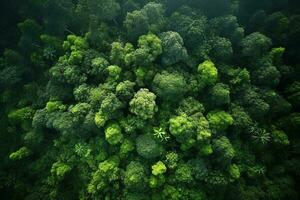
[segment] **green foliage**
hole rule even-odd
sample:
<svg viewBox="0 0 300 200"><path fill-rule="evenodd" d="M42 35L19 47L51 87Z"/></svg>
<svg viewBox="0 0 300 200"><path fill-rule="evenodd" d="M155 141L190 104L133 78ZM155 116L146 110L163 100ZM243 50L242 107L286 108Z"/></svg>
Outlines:
<svg viewBox="0 0 300 200"><path fill-rule="evenodd" d="M300 135L300 72L299 68L300 36L300 5L298 1L252 0L165 0L161 1L135 0L32 0L28 1L1 1L0 6L0 142L0 195L2 199L23 199L28 200L45 199L164 200L260 200L299 199L298 182L300 178Z"/></svg>
<svg viewBox="0 0 300 200"><path fill-rule="evenodd" d="M187 57L188 57L187 50L185 49L183 40L179 34L178 33L169 31L170 32L165 32L160 35L160 36L162 43L162 47L163 51L162 56L162 63L167 66L172 65L178 62L183 61L183 62L186 61Z"/></svg>
<svg viewBox="0 0 300 200"><path fill-rule="evenodd" d="M213 18L211 23L214 31L218 33L217 34L221 35L222 37L229 38L232 43L236 44L241 41L241 40L244 36L244 29L239 25L237 16L231 15L224 15L226 16L222 16Z"/></svg>
<svg viewBox="0 0 300 200"><path fill-rule="evenodd" d="M226 130L229 126L233 124L234 120L233 120L232 116L224 111L220 111L216 110L208 113L207 117L209 124L211 128L217 131L221 131Z"/></svg>
<svg viewBox="0 0 300 200"><path fill-rule="evenodd" d="M120 171L118 167L119 165L119 160L117 156L112 156L112 157L100 163L96 172L93 174L92 179L87 188L89 193L96 193L109 187L109 184L111 184L118 179Z"/></svg>
<svg viewBox="0 0 300 200"><path fill-rule="evenodd" d="M187 6L185 11L183 7L182 9L172 13L171 18L169 24L171 30L173 30L181 35L184 41L185 46L190 50L192 54L199 56L201 58L207 58L210 50L209 39L210 37L208 27L209 26L208 22L207 17L199 13L197 17L192 15L193 11L189 8Z"/></svg>
<svg viewBox="0 0 300 200"><path fill-rule="evenodd" d="M147 177L145 173L145 170L142 164L136 161L132 161L127 165L124 177L124 183L125 187L129 190L136 191L140 191L144 189L147 179Z"/></svg>
<svg viewBox="0 0 300 200"><path fill-rule="evenodd" d="M220 83L218 83L212 87L209 91L208 102L213 106L220 106L225 105L230 103L230 91L228 86L224 84Z"/></svg>
<svg viewBox="0 0 300 200"><path fill-rule="evenodd" d="M42 28L35 20L31 19L27 19L23 22L22 22L17 25L22 34L22 35L19 40L18 45L24 53L27 52L31 52L37 48L36 45L38 45L39 41L39 35L41 34Z"/></svg>
<svg viewBox="0 0 300 200"><path fill-rule="evenodd" d="M168 141L170 138L167 134L165 130L162 129L164 128L159 127L161 128L155 128L153 129L154 133L153 134L154 136L162 141Z"/></svg>
<svg viewBox="0 0 300 200"><path fill-rule="evenodd" d="M198 71L200 83L203 87L207 86L214 85L218 79L218 71L213 62L209 61L204 61L203 63L199 64L198 69Z"/></svg>
<svg viewBox="0 0 300 200"><path fill-rule="evenodd" d="M157 3L151 2L147 4L140 10L135 10L132 12L127 13L124 23L124 25L126 28L128 37L133 40L135 39L139 36L145 34L149 32L157 32L161 29L164 24L164 15L163 17L164 11L162 5Z"/></svg>
<svg viewBox="0 0 300 200"><path fill-rule="evenodd" d="M118 98L124 101L128 101L128 100L132 99L132 98L134 95L134 89L135 83L128 80L127 80L125 81L124 81L120 83L116 86L116 94Z"/></svg>
<svg viewBox="0 0 300 200"><path fill-rule="evenodd" d="M34 110L30 107L25 107L23 108L9 112L8 114L8 118L12 123L16 123L21 125L22 128L26 130L30 129L30 124L34 114Z"/></svg>
<svg viewBox="0 0 300 200"><path fill-rule="evenodd" d="M280 66L282 63L282 57L285 51L285 48L281 47L277 47L279 48L273 48L270 53L270 56L272 60L272 63L276 66Z"/></svg>
<svg viewBox="0 0 300 200"><path fill-rule="evenodd" d="M190 183L193 179L192 174L192 170L190 165L186 164L179 164L177 168L176 167L175 176L176 180L178 180L180 182L186 183Z"/></svg>
<svg viewBox="0 0 300 200"><path fill-rule="evenodd" d="M90 74L95 76L99 76L104 74L105 69L107 68L109 64L107 60L105 58L99 57L95 57L97 58L92 59L91 64L91 69Z"/></svg>
<svg viewBox="0 0 300 200"><path fill-rule="evenodd" d="M184 138L184 137L192 132L193 126L192 122L185 116L184 115L182 116L177 116L170 119L169 124L170 122L170 128L169 126L170 133L176 137L180 137Z"/></svg>
<svg viewBox="0 0 300 200"><path fill-rule="evenodd" d="M212 39L212 41L210 55L214 60L223 61L225 61L230 60L233 53L232 45L229 39L221 37L216 37Z"/></svg>
<svg viewBox="0 0 300 200"><path fill-rule="evenodd" d="M63 111L66 110L66 106L64 105L63 104L61 101L51 101L47 102L46 106L46 110L49 112L59 111Z"/></svg>
<svg viewBox="0 0 300 200"><path fill-rule="evenodd" d="M219 187L226 186L228 183L227 177L220 171L216 170L215 171L211 171L208 175L205 180L206 183L207 181L207 184L213 185L219 188Z"/></svg>
<svg viewBox="0 0 300 200"><path fill-rule="evenodd" d="M135 148L134 142L130 141L132 140L125 139L124 140L121 145L120 148L120 157L122 158L128 156L128 154L134 150Z"/></svg>
<svg viewBox="0 0 300 200"><path fill-rule="evenodd" d="M158 97L168 101L180 100L186 92L186 89L187 85L184 77L178 73L174 72L175 73L169 73L166 71L162 71L162 73L157 73L154 78L153 81L153 90Z"/></svg>
<svg viewBox="0 0 300 200"><path fill-rule="evenodd" d="M299 108L300 106L299 100L300 96L300 82L294 82L288 86L285 91L285 92L287 95L287 100L295 107Z"/></svg>
<svg viewBox="0 0 300 200"><path fill-rule="evenodd" d="M189 160L188 163L191 166L193 175L196 180L200 180L203 181L208 174L209 170L208 171L208 167L206 163L203 159L191 159L193 160Z"/></svg>
<svg viewBox="0 0 300 200"><path fill-rule="evenodd" d="M98 0L90 1L92 0L88 0L86 1L81 1L84 2L86 4L87 8L86 12L88 12L91 16L92 17L96 17L100 19L101 20L111 20L115 18L117 16L120 9L120 6L118 2L109 0L100 1Z"/></svg>
<svg viewBox="0 0 300 200"><path fill-rule="evenodd" d="M32 119L34 112L31 107L27 107L23 108L13 111L8 114L8 118L13 121L17 122L21 122L23 121Z"/></svg>
<svg viewBox="0 0 300 200"><path fill-rule="evenodd" d="M107 120L106 118L99 113L96 113L95 116L94 121L97 127L99 127L99 128L104 126Z"/></svg>
<svg viewBox="0 0 300 200"><path fill-rule="evenodd" d="M230 175L232 178L233 179L239 179L240 177L240 171L239 167L235 164L234 164L230 166L229 171Z"/></svg>
<svg viewBox="0 0 300 200"><path fill-rule="evenodd" d="M117 98L115 94L111 93L109 93L103 100L102 102L98 113L106 120L113 119L118 115L123 106L122 102Z"/></svg>
<svg viewBox="0 0 300 200"><path fill-rule="evenodd" d="M148 90L143 88L144 89L141 89L135 94L133 98L130 102L129 104L130 106L130 112L145 120L153 118L154 115L157 110L157 107L155 102L156 96L156 95Z"/></svg>
<svg viewBox="0 0 300 200"><path fill-rule="evenodd" d="M213 141L213 147L214 153L217 157L217 161L224 166L228 165L230 164L232 159L235 155L235 151L230 142L228 138L224 136L221 136L221 137L214 140Z"/></svg>
<svg viewBox="0 0 300 200"><path fill-rule="evenodd" d="M258 32L256 32L247 36L243 39L241 43L242 49L242 55L248 57L256 58L261 56L265 54L269 49L271 47L272 43L271 39L262 34Z"/></svg>
<svg viewBox="0 0 300 200"><path fill-rule="evenodd" d="M71 171L71 167L68 165L64 163L57 161L59 162L56 162L52 165L51 169L51 173L55 176L60 180L64 178L66 174L70 172Z"/></svg>
<svg viewBox="0 0 300 200"><path fill-rule="evenodd" d="M172 169L176 168L179 160L179 157L177 153L174 152L170 152L166 154L165 162L168 168Z"/></svg>
<svg viewBox="0 0 300 200"><path fill-rule="evenodd" d="M189 97L185 99L184 99L180 102L179 106L176 112L179 114L185 114L189 116L196 115L200 113L204 113L205 109L203 105L204 104L202 104L194 98L193 97Z"/></svg>
<svg viewBox="0 0 300 200"><path fill-rule="evenodd" d="M27 157L31 155L31 153L30 149L29 149L26 147L21 147L20 149L10 154L9 157L12 160L20 160Z"/></svg>
<svg viewBox="0 0 300 200"><path fill-rule="evenodd" d="M105 137L108 143L112 145L117 145L115 144L121 143L121 142L123 138L123 136L121 132L121 127L116 123L110 123L112 124L108 124L105 129Z"/></svg>
<svg viewBox="0 0 300 200"><path fill-rule="evenodd" d="M246 113L244 108L240 106L233 105L231 109L231 115L234 121L233 124L234 128L239 132L243 130L242 129L250 127L252 123L252 120L248 114Z"/></svg>
<svg viewBox="0 0 300 200"><path fill-rule="evenodd" d="M115 65L111 65L107 67L108 75L108 81L117 81L119 79L121 72L121 68Z"/></svg>
<svg viewBox="0 0 300 200"><path fill-rule="evenodd" d="M165 180L164 176L160 175L161 176L150 176L149 181L149 187L152 188L157 188L163 185L165 181Z"/></svg>
<svg viewBox="0 0 300 200"><path fill-rule="evenodd" d="M134 51L125 55L125 61L126 65L130 65L133 64L137 66L147 67L151 65L162 52L161 40L156 36L156 35L148 33L150 34L140 36L138 40L138 48Z"/></svg>
<svg viewBox="0 0 300 200"><path fill-rule="evenodd" d="M275 66L265 66L267 67L256 69L258 70L253 71L252 75L253 79L252 79L254 84L259 85L263 85L267 87L276 87L279 83L280 77L280 73Z"/></svg>
<svg viewBox="0 0 300 200"><path fill-rule="evenodd" d="M253 119L260 119L264 117L268 112L270 109L270 105L265 102L262 97L262 96L259 92L258 88L252 87L254 88L248 88L244 91L242 93L242 104L247 112L248 112Z"/></svg>
<svg viewBox="0 0 300 200"><path fill-rule="evenodd" d="M287 135L286 136L285 132L278 130L274 130L273 132L272 130L271 137L272 135L272 140L273 140L275 144L285 145L289 145L290 143L290 142Z"/></svg>
<svg viewBox="0 0 300 200"><path fill-rule="evenodd" d="M152 174L155 176L157 176L165 173L167 169L165 165L162 161L159 161L153 165L152 166Z"/></svg>
<svg viewBox="0 0 300 200"><path fill-rule="evenodd" d="M258 143L265 144L269 142L271 138L269 133L264 129L256 126L257 125L255 125L251 127L249 131L250 132L252 137L254 141Z"/></svg>
<svg viewBox="0 0 300 200"><path fill-rule="evenodd" d="M161 148L159 145L151 136L147 135L140 135L136 140L136 149L139 155L147 159L149 159L157 157L161 154Z"/></svg>

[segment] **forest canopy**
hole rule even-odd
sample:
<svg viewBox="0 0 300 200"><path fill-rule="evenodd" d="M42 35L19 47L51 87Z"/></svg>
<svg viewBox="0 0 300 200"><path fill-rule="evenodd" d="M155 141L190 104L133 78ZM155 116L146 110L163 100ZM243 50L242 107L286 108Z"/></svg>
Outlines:
<svg viewBox="0 0 300 200"><path fill-rule="evenodd" d="M296 0L80 0L23 0L17 1L1 0L0 8L0 199L19 200L90 200L286 200L296 200L300 198L300 23L300 2Z"/></svg>

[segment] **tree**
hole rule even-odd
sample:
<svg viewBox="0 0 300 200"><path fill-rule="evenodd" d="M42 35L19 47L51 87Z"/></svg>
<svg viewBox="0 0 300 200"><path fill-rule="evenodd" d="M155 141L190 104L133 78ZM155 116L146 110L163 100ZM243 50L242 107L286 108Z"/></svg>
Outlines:
<svg viewBox="0 0 300 200"><path fill-rule="evenodd" d="M200 2L194 1L193 0L192 6L194 6L201 9L206 15L211 17L215 16L224 15L228 14L231 10L232 9L231 7L232 5L230 0L211 0L213 1L205 0L201 0Z"/></svg>
<svg viewBox="0 0 300 200"><path fill-rule="evenodd" d="M123 108L123 105L121 101L117 98L115 94L111 93L109 93L103 100L100 107L99 112L96 114L95 119L97 125L101 127L103 124L104 123L108 120L116 118L120 112L121 108Z"/></svg>
<svg viewBox="0 0 300 200"><path fill-rule="evenodd" d="M232 164L229 169L229 171L231 178L235 179L239 179L240 177L240 171L239 167L235 164Z"/></svg>
<svg viewBox="0 0 300 200"><path fill-rule="evenodd" d="M245 109L253 119L260 119L267 114L271 106L264 101L260 92L258 88L251 86L253 87L246 87L243 92L242 90L239 98L238 103L244 107Z"/></svg>
<svg viewBox="0 0 300 200"><path fill-rule="evenodd" d="M112 63L122 67L123 68L126 64L125 59L126 55L132 53L134 50L134 48L132 44L130 43L126 43L125 45L119 42L113 42L111 45L110 59Z"/></svg>
<svg viewBox="0 0 300 200"><path fill-rule="evenodd" d="M20 59L20 55L18 53L11 50L6 50L3 57L0 61L0 77L1 75L0 83L1 85L0 86L1 90L6 87L8 88L13 86L20 82L22 79L24 74L24 70L21 65L17 62L18 58ZM14 62L11 62L11 58L8 57L12 57L14 60Z"/></svg>
<svg viewBox="0 0 300 200"><path fill-rule="evenodd" d="M233 127L239 132L246 128L249 128L252 123L253 123L252 120L248 114L243 107L235 105L232 105L230 114L232 117L234 121L233 123Z"/></svg>
<svg viewBox="0 0 300 200"><path fill-rule="evenodd" d="M235 151L230 142L228 138L224 136L221 136L221 137L214 140L213 141L213 145L212 145L214 152L214 153L217 157L216 161L223 166L229 166L231 163L232 158L235 156Z"/></svg>
<svg viewBox="0 0 300 200"><path fill-rule="evenodd" d="M169 66L181 61L184 62L185 62L188 56L187 54L187 50L185 49L183 40L180 35L176 32L169 31L161 34L160 33L160 38L162 42L162 47L163 51L162 56L162 63L167 66Z"/></svg>
<svg viewBox="0 0 300 200"><path fill-rule="evenodd" d="M16 110L12 111L8 114L8 118L11 122L16 124L20 124L21 126L24 130L29 130L31 125L31 121L33 117L34 113L34 110L30 107L26 107Z"/></svg>
<svg viewBox="0 0 300 200"><path fill-rule="evenodd" d="M237 44L243 39L244 35L244 29L239 25L237 16L232 15L226 15L224 16L216 17L211 20L211 24L212 28L216 33L222 37L224 37L230 39L231 42L236 45Z"/></svg>
<svg viewBox="0 0 300 200"><path fill-rule="evenodd" d="M41 34L42 28L38 23L31 19L26 19L25 21L18 24L18 27L22 33L22 37L20 39L18 43L18 45L23 52L25 53L26 51L30 53L36 49L38 44L39 44L39 35Z"/></svg>
<svg viewBox="0 0 300 200"><path fill-rule="evenodd" d="M169 126L170 133L176 137L181 138L187 138L191 133L192 135L193 129L193 124L186 115L184 115L180 116L172 117L169 122L170 124L170 128Z"/></svg>
<svg viewBox="0 0 300 200"><path fill-rule="evenodd" d="M193 160L189 160L188 163L191 166L192 170L193 177L197 180L204 180L204 179L208 174L209 170L206 162L202 159L191 159Z"/></svg>
<svg viewBox="0 0 300 200"><path fill-rule="evenodd" d="M208 123L209 121L210 128L214 129L216 131L222 131L226 130L229 126L233 124L233 119L230 114L229 114L224 111L213 110L215 111L210 111L207 115Z"/></svg>
<svg viewBox="0 0 300 200"><path fill-rule="evenodd" d="M269 55L272 61L272 64L275 66L279 66L283 64L283 55L285 52L285 48L281 47L277 47L279 48L274 48L270 51Z"/></svg>
<svg viewBox="0 0 300 200"><path fill-rule="evenodd" d="M136 149L139 155L147 159L151 159L157 157L161 154L161 148L157 142L150 136L148 135L140 135L136 140Z"/></svg>
<svg viewBox="0 0 300 200"><path fill-rule="evenodd" d="M122 71L120 67L115 65L111 65L107 67L107 68L108 75L107 82L114 82L118 80L119 80L121 72Z"/></svg>
<svg viewBox="0 0 300 200"><path fill-rule="evenodd" d="M253 140L256 144L263 144L263 145L267 144L270 140L271 139L270 134L268 131L263 128L257 126L259 125L255 124L251 126L249 131Z"/></svg>
<svg viewBox="0 0 300 200"><path fill-rule="evenodd" d="M88 98L90 91L91 88L86 84L82 84L82 85L77 86L79 87L74 88L73 93L73 95L75 99L76 100L80 102L84 102L88 101Z"/></svg>
<svg viewBox="0 0 300 200"><path fill-rule="evenodd" d="M181 74L176 72L170 73L166 71L162 71L161 73L157 73L154 78L152 88L153 86L153 91L156 93L159 98L161 98L166 101L177 101L181 99L184 95L186 91L187 84L185 79Z"/></svg>
<svg viewBox="0 0 300 200"><path fill-rule="evenodd" d="M121 100L126 101L131 100L134 95L134 89L135 83L128 80L126 80L124 81L119 83L116 88L116 93L117 97Z"/></svg>
<svg viewBox="0 0 300 200"><path fill-rule="evenodd" d="M270 109L268 115L272 116L273 118L277 117L281 115L284 115L290 112L292 108L292 105L280 95L274 91L272 90L264 90L263 93L263 98L270 107Z"/></svg>
<svg viewBox="0 0 300 200"><path fill-rule="evenodd" d="M266 33L272 38L274 38L274 41L278 41L280 45L281 44L285 43L287 39L287 32L289 25L289 20L287 16L286 16L281 12L274 12L265 19L265 23L263 28Z"/></svg>
<svg viewBox="0 0 300 200"><path fill-rule="evenodd" d="M91 69L87 72L88 74L96 77L99 76L103 76L104 73L106 69L109 65L108 61L105 58L101 57L96 57L91 60Z"/></svg>
<svg viewBox="0 0 300 200"><path fill-rule="evenodd" d="M177 167L179 158L178 154L175 152L168 152L165 157L166 157L165 160L165 162L168 168L171 169L175 169Z"/></svg>
<svg viewBox="0 0 300 200"><path fill-rule="evenodd" d="M5 199L22 199L29 200L44 199L165 200L204 200L208 199L249 200L260 200L299 199L300 193L297 189L300 175L300 135L300 70L299 66L300 40L300 3L295 0L166 0L159 1L138 0L24 0L20 1L0 1L0 167L0 198Z"/></svg>
<svg viewBox="0 0 300 200"><path fill-rule="evenodd" d="M208 21L206 17L200 14L199 14L197 18L183 14L179 12L174 12L171 16L170 21L170 25L169 25L172 31L178 32L182 37L184 41L186 47L194 54L201 57L202 58L207 58L207 55L210 49L209 44L209 40L210 36L208 34ZM188 11L190 14L194 11Z"/></svg>
<svg viewBox="0 0 300 200"><path fill-rule="evenodd" d="M156 97L154 93L151 92L147 89L140 89L134 96L134 98L130 101L129 106L130 104L130 112L145 120L153 118L154 115L157 110L156 104L155 101Z"/></svg>
<svg viewBox="0 0 300 200"><path fill-rule="evenodd" d="M193 181L192 172L191 166L187 164L183 163L184 164L179 164L175 172L175 176L176 180L178 180L180 182L187 183L191 183L189 182Z"/></svg>
<svg viewBox="0 0 300 200"><path fill-rule="evenodd" d="M161 41L156 35L152 34L146 34L148 35L143 35L139 37L138 43L138 47L134 52L130 53L125 56L125 61L127 65L133 64L137 66L141 66L146 67L150 66L155 59L162 53Z"/></svg>
<svg viewBox="0 0 300 200"><path fill-rule="evenodd" d="M101 20L113 20L118 15L120 8L119 2L107 0L102 1L98 0L86 0L86 1L88 8L88 12L90 13L91 17L91 18L96 17L100 19Z"/></svg>
<svg viewBox="0 0 300 200"><path fill-rule="evenodd" d="M60 1L55 0L51 1L48 1L38 2L42 4L42 7L38 9L42 9L43 14L43 19L46 33L50 35L61 36L64 34L65 30L72 20L72 18L74 14L74 5L72 1L70 0L64 0Z"/></svg>
<svg viewBox="0 0 300 200"><path fill-rule="evenodd" d="M199 80L202 87L213 85L217 82L218 78L218 71L213 62L207 60L200 64L199 64L198 68Z"/></svg>
<svg viewBox="0 0 300 200"><path fill-rule="evenodd" d="M199 101L192 97L190 97L183 99L180 103L178 109L177 107L176 113L180 115L181 114L186 114L187 116L200 115L203 113L204 113L205 109L202 103L199 102Z"/></svg>
<svg viewBox="0 0 300 200"><path fill-rule="evenodd" d="M105 189L109 188L110 184L112 184L119 179L120 170L118 167L120 162L118 157L117 156L113 156L99 164L97 170L93 173L91 181L88 186L88 192L94 194L98 192L98 193Z"/></svg>
<svg viewBox="0 0 300 200"><path fill-rule="evenodd" d="M155 176L157 176L165 173L167 169L165 165L162 161L159 161L153 165L152 166L152 174Z"/></svg>
<svg viewBox="0 0 300 200"><path fill-rule="evenodd" d="M21 147L21 148L14 152L9 155L9 158L12 160L20 160L29 156L32 154L31 150L26 147Z"/></svg>
<svg viewBox="0 0 300 200"><path fill-rule="evenodd" d="M272 43L271 39L262 34L258 32L254 32L244 38L241 42L242 51L242 55L246 57L255 58L261 57L263 55L267 53L272 44Z"/></svg>
<svg viewBox="0 0 300 200"><path fill-rule="evenodd" d="M239 68L227 66L223 66L224 71L222 71L226 74L223 74L224 77L228 82L231 87L231 89L233 89L236 91L238 91L246 87L250 84L250 75L249 71L245 68Z"/></svg>
<svg viewBox="0 0 300 200"><path fill-rule="evenodd" d="M230 103L230 91L228 86L222 83L218 83L215 85L209 90L208 103L209 104L213 106L220 106L225 105Z"/></svg>
<svg viewBox="0 0 300 200"><path fill-rule="evenodd" d="M273 130L275 131L272 131L271 135L272 139L275 144L284 145L289 145L290 143L289 139L285 132L283 131L277 130Z"/></svg>
<svg viewBox="0 0 300 200"><path fill-rule="evenodd" d="M120 147L120 157L122 158L127 157L129 153L133 151L135 149L135 145L134 142L128 139L124 139Z"/></svg>
<svg viewBox="0 0 300 200"><path fill-rule="evenodd" d="M127 35L131 40L135 40L138 37L149 32L150 31L154 33L158 32L162 27L164 24L164 15L163 17L164 11L162 5L157 3L151 2L147 4L140 10L136 10L132 12L128 12L126 16L125 20L123 23L127 30Z"/></svg>
<svg viewBox="0 0 300 200"><path fill-rule="evenodd" d="M260 68L252 72L252 79L253 83L260 86L262 85L273 88L277 86L279 84L280 78L281 77L280 73L275 66L269 66L261 68Z"/></svg>
<svg viewBox="0 0 300 200"><path fill-rule="evenodd" d="M288 96L287 95L287 99L294 107L299 108L300 106L300 104L298 100L299 100L300 96L300 82L298 82L296 81L286 87L285 92Z"/></svg>
<svg viewBox="0 0 300 200"><path fill-rule="evenodd" d="M127 13L125 21L123 23L127 30L127 34L131 40L134 40L140 36L148 32L150 26L148 20L148 18L143 12L139 10L135 10L135 11L128 13Z"/></svg>
<svg viewBox="0 0 300 200"><path fill-rule="evenodd" d="M226 61L230 60L233 53L232 45L229 39L221 37L216 37L212 39L211 43L211 49L209 55L215 60L220 62L225 61Z"/></svg>
<svg viewBox="0 0 300 200"><path fill-rule="evenodd" d="M127 165L126 170L124 176L124 184L127 189L133 191L140 191L144 189L146 184L147 179L146 175L145 170L142 164L136 161L132 161Z"/></svg>
<svg viewBox="0 0 300 200"><path fill-rule="evenodd" d="M105 129L105 137L108 143L112 145L117 145L115 144L121 143L121 142L123 138L123 136L121 132L121 127L116 123L110 123L112 124L108 124Z"/></svg>

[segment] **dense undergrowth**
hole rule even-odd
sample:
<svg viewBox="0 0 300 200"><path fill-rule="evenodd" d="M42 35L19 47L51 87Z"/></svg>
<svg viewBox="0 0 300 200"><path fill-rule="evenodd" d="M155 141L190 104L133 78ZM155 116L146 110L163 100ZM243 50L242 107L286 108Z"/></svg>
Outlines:
<svg viewBox="0 0 300 200"><path fill-rule="evenodd" d="M155 1L139 0L22 0L17 2L5 0L0 2L0 54L0 193L1 199L48 200L98 199L113 200L121 199L135 200L299 200L300 152L300 23L299 2L295 0L159 0Z"/></svg>

